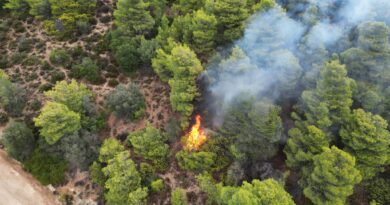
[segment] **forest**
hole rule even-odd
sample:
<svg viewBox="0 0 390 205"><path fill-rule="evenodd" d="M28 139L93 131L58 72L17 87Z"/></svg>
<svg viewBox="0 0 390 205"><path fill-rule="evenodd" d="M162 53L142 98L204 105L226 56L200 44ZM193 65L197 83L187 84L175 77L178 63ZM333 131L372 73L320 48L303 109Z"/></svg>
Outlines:
<svg viewBox="0 0 390 205"><path fill-rule="evenodd" d="M24 169L43 185L53 187L53 193L62 205L141 205L145 204L204 205L390 205L390 23L390 1L386 0L0 0L0 144L9 156L20 162Z"/></svg>

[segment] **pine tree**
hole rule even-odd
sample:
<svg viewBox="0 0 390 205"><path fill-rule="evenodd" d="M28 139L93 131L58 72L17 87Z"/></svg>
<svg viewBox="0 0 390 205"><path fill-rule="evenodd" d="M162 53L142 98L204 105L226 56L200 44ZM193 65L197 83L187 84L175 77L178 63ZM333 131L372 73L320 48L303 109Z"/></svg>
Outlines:
<svg viewBox="0 0 390 205"><path fill-rule="evenodd" d="M155 22L148 9L148 4L141 0L118 0L117 5L117 9L114 11L115 23L121 31L128 34L131 36L140 35L144 35L150 33L154 26Z"/></svg>
<svg viewBox="0 0 390 205"><path fill-rule="evenodd" d="M255 205L259 204L270 205L295 205L294 201L293 201L291 196L286 192L281 184L276 181L272 179L268 179L263 181L253 180L252 183L244 182L241 187L219 186L219 192L221 204L232 205L243 205L241 204L250 205Z"/></svg>
<svg viewBox="0 0 390 205"><path fill-rule="evenodd" d="M346 150L355 156L357 160L357 165L364 179L369 179L376 175L375 174L384 170L384 166L390 164L389 158L390 134L387 128L388 124L381 116L368 113L361 109L358 109L353 111L352 115L344 125L340 131L340 135L344 144L347 146Z"/></svg>
<svg viewBox="0 0 390 205"><path fill-rule="evenodd" d="M355 158L334 146L332 148L328 148L322 153L314 157L314 169L308 177L308 185L304 189L304 195L317 205L344 205L347 197L353 194L354 186L361 181L361 176L359 172L355 167Z"/></svg>
<svg viewBox="0 0 390 205"><path fill-rule="evenodd" d="M46 142L51 145L56 143L61 138L66 135L72 134L77 131L81 128L80 118L80 114L76 113L72 111L66 106L62 104L54 102L48 102L42 109L40 115L36 118L34 118L35 125L42 128L40 130L40 135L45 138Z"/></svg>
<svg viewBox="0 0 390 205"><path fill-rule="evenodd" d="M193 42L192 45L194 49L195 52L199 54L207 54L213 50L215 46L216 35L217 29L217 21L215 17L216 16L206 14L203 10L198 10L198 11L194 13L194 15L192 19L192 38Z"/></svg>
<svg viewBox="0 0 390 205"><path fill-rule="evenodd" d="M198 76L203 70L203 68L195 53L186 45L176 45L172 50L170 54L165 53L162 49L158 49L156 58L153 59L153 68L163 81L167 81L171 88L170 97L171 104L173 109L181 113L183 117L182 122L182 127L184 128L188 126L187 120L191 115L193 111L193 107L192 102L198 94L196 84L196 80Z"/></svg>
<svg viewBox="0 0 390 205"><path fill-rule="evenodd" d="M220 43L229 43L241 37L243 33L244 27L244 21L248 18L247 0L208 0L206 3L206 7L210 13L215 15L218 21L218 34L222 35L216 39L220 39Z"/></svg>
<svg viewBox="0 0 390 205"><path fill-rule="evenodd" d="M325 64L321 70L320 77L317 83L316 89L311 91L304 91L302 95L303 104L304 104L305 115L309 123L317 126L322 129L326 129L332 125L338 127L346 120L350 113L350 108L352 105L352 92L355 85L355 81L347 76L347 71L344 65L341 65L338 60L334 60Z"/></svg>
<svg viewBox="0 0 390 205"><path fill-rule="evenodd" d="M289 138L285 147L284 151L287 157L286 163L289 167L298 168L298 169L303 167L312 165L312 161L314 156L318 154L322 153L323 149L329 147L328 139L325 134L321 130L314 126L308 126L303 130L296 128L289 130L288 135L289 133Z"/></svg>

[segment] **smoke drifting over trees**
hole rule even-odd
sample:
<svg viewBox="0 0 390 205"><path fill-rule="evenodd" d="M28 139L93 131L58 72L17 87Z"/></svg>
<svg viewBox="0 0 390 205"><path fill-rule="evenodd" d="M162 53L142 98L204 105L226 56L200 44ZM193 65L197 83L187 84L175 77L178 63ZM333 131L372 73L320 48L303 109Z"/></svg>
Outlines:
<svg viewBox="0 0 390 205"><path fill-rule="evenodd" d="M211 63L205 74L209 85L208 89L212 95L216 109L215 122L221 123L224 111L234 99L243 94L256 96L260 99L266 98L274 100L280 97L299 97L302 90L314 84L324 63L332 58L337 58L336 54L354 46L359 31L358 26L364 22L371 21L389 21L390 2L385 0L294 0L287 3L279 2L279 4L288 8L288 14L279 5L267 11L260 12L249 19L243 38L235 42L229 51L230 56L224 57L216 57L215 61Z"/></svg>

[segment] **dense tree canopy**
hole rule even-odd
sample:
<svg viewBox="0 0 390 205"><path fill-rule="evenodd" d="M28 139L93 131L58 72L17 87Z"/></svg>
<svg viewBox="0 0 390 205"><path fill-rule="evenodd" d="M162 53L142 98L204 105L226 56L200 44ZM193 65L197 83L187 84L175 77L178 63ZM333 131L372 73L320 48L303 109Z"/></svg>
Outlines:
<svg viewBox="0 0 390 205"><path fill-rule="evenodd" d="M173 109L181 113L183 117L182 127L188 127L188 119L191 115L193 111L193 107L192 102L198 94L196 84L196 80L198 76L203 70L203 68L200 62L197 58L195 53L186 45L178 45L173 48L169 54L165 53L162 49L157 50L157 55L155 59L153 59L153 67L155 71L159 76L162 80L168 82L171 88L170 97L171 104Z"/></svg>
<svg viewBox="0 0 390 205"><path fill-rule="evenodd" d="M320 205L332 204L339 205L345 204L346 198L353 194L354 186L361 181L361 176L359 172L355 167L355 158L347 153L332 145L332 148L328 149L322 153L314 157L314 168L308 179L308 186L304 190L304 195L314 203Z"/></svg>
<svg viewBox="0 0 390 205"><path fill-rule="evenodd" d="M267 101L256 101L254 98L242 96L241 99L234 102L228 110L225 116L221 131L223 135L230 138L233 142L234 149L238 151L236 158L247 160L265 160L275 155L276 154L279 141L281 139L283 130L282 123L280 116L280 108Z"/></svg>
<svg viewBox="0 0 390 205"><path fill-rule="evenodd" d="M370 113L366 113L363 109L353 110L353 113L340 131L340 135L344 144L347 145L345 149L356 157L358 167L363 177L366 179L372 178L378 172L383 171L383 166L390 164L389 157L390 133L387 129L388 125L384 119L378 115L373 115Z"/></svg>

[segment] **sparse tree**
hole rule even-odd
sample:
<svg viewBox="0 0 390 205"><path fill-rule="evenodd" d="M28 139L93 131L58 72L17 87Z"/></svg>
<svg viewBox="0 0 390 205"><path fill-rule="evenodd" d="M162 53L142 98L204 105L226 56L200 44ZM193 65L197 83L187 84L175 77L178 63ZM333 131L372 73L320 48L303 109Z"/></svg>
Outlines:
<svg viewBox="0 0 390 205"><path fill-rule="evenodd" d="M16 159L20 161L23 161L27 159L30 155L34 148L35 141L34 136L31 129L27 127L24 123L20 122L16 122L12 121L6 128L3 132L2 137L1 135L1 140L5 147L5 149L9 155Z"/></svg>
<svg viewBox="0 0 390 205"><path fill-rule="evenodd" d="M51 145L55 144L59 140L66 135L72 134L78 131L81 127L80 118L80 114L74 112L68 109L68 107L62 104L54 102L48 102L42 109L40 115L36 118L34 118L35 125L40 128L40 135L45 138L46 142Z"/></svg>

